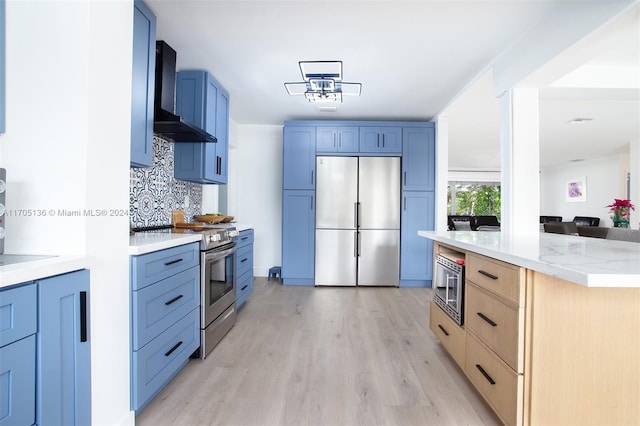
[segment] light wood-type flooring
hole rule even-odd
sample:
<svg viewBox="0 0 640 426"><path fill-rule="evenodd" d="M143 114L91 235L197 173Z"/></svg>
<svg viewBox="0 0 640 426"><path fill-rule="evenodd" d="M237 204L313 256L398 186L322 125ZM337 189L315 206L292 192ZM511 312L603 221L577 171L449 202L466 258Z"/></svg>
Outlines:
<svg viewBox="0 0 640 426"><path fill-rule="evenodd" d="M136 417L136 425L420 425L475 425L501 424L428 329L428 302L432 296L431 288L372 288L284 286L276 280L256 277L254 292L239 312L237 323L206 360L193 359Z"/></svg>

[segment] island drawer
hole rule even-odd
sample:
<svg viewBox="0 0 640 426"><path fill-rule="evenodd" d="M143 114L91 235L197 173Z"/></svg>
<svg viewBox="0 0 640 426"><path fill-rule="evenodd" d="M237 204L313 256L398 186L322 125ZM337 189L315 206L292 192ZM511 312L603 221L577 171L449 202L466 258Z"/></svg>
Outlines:
<svg viewBox="0 0 640 426"><path fill-rule="evenodd" d="M458 325L437 305L432 300L429 305L429 327L452 357L461 368L464 368L464 338L465 334L463 329Z"/></svg>
<svg viewBox="0 0 640 426"><path fill-rule="evenodd" d="M132 290L138 290L151 284L200 264L199 243L195 242L189 244L178 246L146 254L131 257L131 282Z"/></svg>
<svg viewBox="0 0 640 426"><path fill-rule="evenodd" d="M467 331L471 331L513 369L518 372L522 372L523 367L519 349L523 346L519 344L519 337L524 333L519 333L521 320L524 314L523 309L517 308L512 305L507 305L472 283L467 283L466 289L465 312L465 324Z"/></svg>
<svg viewBox="0 0 640 426"><path fill-rule="evenodd" d="M516 373L497 357L471 333L466 333L465 346L465 372L470 380L505 424L510 425L518 424L522 416L522 402L518 397L523 387L523 376Z"/></svg>
<svg viewBox="0 0 640 426"><path fill-rule="evenodd" d="M524 283L524 277L525 273L524 269L519 267L472 253L468 253L467 258L466 275L467 279L473 281L475 284L516 303L519 306L523 306L524 300L524 293L521 289L521 283Z"/></svg>

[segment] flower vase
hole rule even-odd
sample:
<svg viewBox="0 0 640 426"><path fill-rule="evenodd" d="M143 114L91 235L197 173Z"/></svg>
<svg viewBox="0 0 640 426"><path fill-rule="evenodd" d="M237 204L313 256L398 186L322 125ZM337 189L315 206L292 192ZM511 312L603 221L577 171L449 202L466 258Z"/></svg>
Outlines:
<svg viewBox="0 0 640 426"><path fill-rule="evenodd" d="M629 228L629 209L623 209L616 210L612 216L613 227L624 228Z"/></svg>

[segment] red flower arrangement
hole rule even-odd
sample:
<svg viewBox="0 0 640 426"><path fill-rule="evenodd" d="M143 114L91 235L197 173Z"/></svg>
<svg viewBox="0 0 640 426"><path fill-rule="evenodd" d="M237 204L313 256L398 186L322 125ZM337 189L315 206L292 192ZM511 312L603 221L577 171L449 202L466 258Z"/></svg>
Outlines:
<svg viewBox="0 0 640 426"><path fill-rule="evenodd" d="M629 228L630 210L635 210L634 205L627 199L614 199L614 203L606 206L610 209L611 216L613 223L614 227L618 227Z"/></svg>

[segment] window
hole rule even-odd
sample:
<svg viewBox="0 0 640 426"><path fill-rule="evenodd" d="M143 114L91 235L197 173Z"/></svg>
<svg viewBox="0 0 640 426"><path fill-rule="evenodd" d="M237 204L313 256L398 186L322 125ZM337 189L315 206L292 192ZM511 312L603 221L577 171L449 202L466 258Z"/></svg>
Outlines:
<svg viewBox="0 0 640 426"><path fill-rule="evenodd" d="M501 187L500 183L494 182L449 182L448 188L447 211L452 215L473 215L478 216L491 215L496 216L500 221L501 205Z"/></svg>

